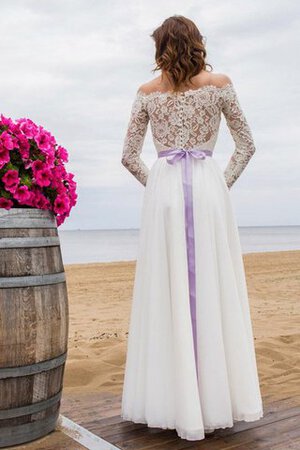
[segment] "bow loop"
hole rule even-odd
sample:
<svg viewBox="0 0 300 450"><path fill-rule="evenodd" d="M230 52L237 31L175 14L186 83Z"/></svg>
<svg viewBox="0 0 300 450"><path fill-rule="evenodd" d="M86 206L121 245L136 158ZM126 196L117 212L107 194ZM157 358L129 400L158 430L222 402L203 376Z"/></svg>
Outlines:
<svg viewBox="0 0 300 450"><path fill-rule="evenodd" d="M169 156L166 158L168 163L170 164L174 164L176 162L180 160L186 156L186 152L184 149L180 148L173 148L175 149L171 149L168 153Z"/></svg>
<svg viewBox="0 0 300 450"><path fill-rule="evenodd" d="M200 159L205 159L207 155L206 154L204 151L194 150L193 149L188 153L191 155L195 158Z"/></svg>
<svg viewBox="0 0 300 450"><path fill-rule="evenodd" d="M212 152L207 150L193 149L188 149L182 148L178 147L180 148L171 148L167 150L163 150L159 152L159 156L167 156L167 161L169 164L173 164L180 160L184 158L189 158L193 157L197 159L205 159L207 155L207 151L208 153Z"/></svg>

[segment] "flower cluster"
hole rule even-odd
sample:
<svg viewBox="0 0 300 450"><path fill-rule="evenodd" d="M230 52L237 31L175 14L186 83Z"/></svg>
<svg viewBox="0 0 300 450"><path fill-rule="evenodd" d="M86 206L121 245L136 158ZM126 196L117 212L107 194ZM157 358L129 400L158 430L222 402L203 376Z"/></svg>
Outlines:
<svg viewBox="0 0 300 450"><path fill-rule="evenodd" d="M67 150L57 144L55 138L44 128L25 118L14 121L1 115L0 122L0 208L28 207L51 210L55 214L58 226L69 216L71 208L75 205L77 200L76 185L73 174L66 171L65 164L68 160Z"/></svg>

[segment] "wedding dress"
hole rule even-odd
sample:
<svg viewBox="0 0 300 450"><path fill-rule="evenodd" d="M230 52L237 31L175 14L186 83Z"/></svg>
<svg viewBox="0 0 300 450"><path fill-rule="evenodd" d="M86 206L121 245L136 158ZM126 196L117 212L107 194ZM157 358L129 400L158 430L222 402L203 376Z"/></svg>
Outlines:
<svg viewBox="0 0 300 450"><path fill-rule="evenodd" d="M248 163L255 151L252 135L231 81L222 86L208 85L178 93L155 91L147 94L138 89L133 103L122 155L122 164L145 186L129 329L121 411L121 417L126 420L164 429L175 429L179 437L189 440L202 440L207 432L220 428L232 427L236 421L254 421L264 416L257 369L247 289L238 229L229 191ZM223 113L235 144L235 149L224 173L212 155ZM149 170L140 156L149 121L158 158Z"/></svg>

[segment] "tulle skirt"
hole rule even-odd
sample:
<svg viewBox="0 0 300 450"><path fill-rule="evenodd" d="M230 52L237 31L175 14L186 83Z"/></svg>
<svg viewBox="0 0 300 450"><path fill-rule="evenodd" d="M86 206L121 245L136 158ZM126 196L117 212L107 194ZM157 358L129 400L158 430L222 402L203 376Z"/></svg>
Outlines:
<svg viewBox="0 0 300 450"><path fill-rule="evenodd" d="M218 428L232 427L235 421L253 421L263 417L263 410L256 361L246 281L238 230L229 192L222 170L213 157L192 160L193 200L195 243L196 309L198 371L197 377L190 308L183 188L180 162L173 165L167 163L166 157L157 159L151 167L144 193L135 277L130 318L121 410L121 417L126 420L164 429L175 429L179 437L189 440L202 440L206 433Z"/></svg>

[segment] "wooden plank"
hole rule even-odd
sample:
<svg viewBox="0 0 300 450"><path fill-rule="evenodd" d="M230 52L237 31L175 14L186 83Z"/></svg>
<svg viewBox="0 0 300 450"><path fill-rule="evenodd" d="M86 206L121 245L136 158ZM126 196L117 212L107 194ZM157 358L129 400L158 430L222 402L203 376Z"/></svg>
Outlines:
<svg viewBox="0 0 300 450"><path fill-rule="evenodd" d="M211 436L211 442L207 443L202 442L198 444L197 449L220 450L243 450L248 447L254 449L265 450L270 449L272 445L276 445L281 442L283 443L292 437L299 439L300 437L300 429L299 425L300 421L300 415L298 415L281 420L280 419L275 422L259 426L243 431L234 433L218 432L215 436Z"/></svg>
<svg viewBox="0 0 300 450"><path fill-rule="evenodd" d="M87 447L90 450L118 450L118 447L115 446L101 438L102 437L97 436L86 429L77 424L66 417L60 415L57 427L59 429L69 436L73 437L73 439Z"/></svg>

